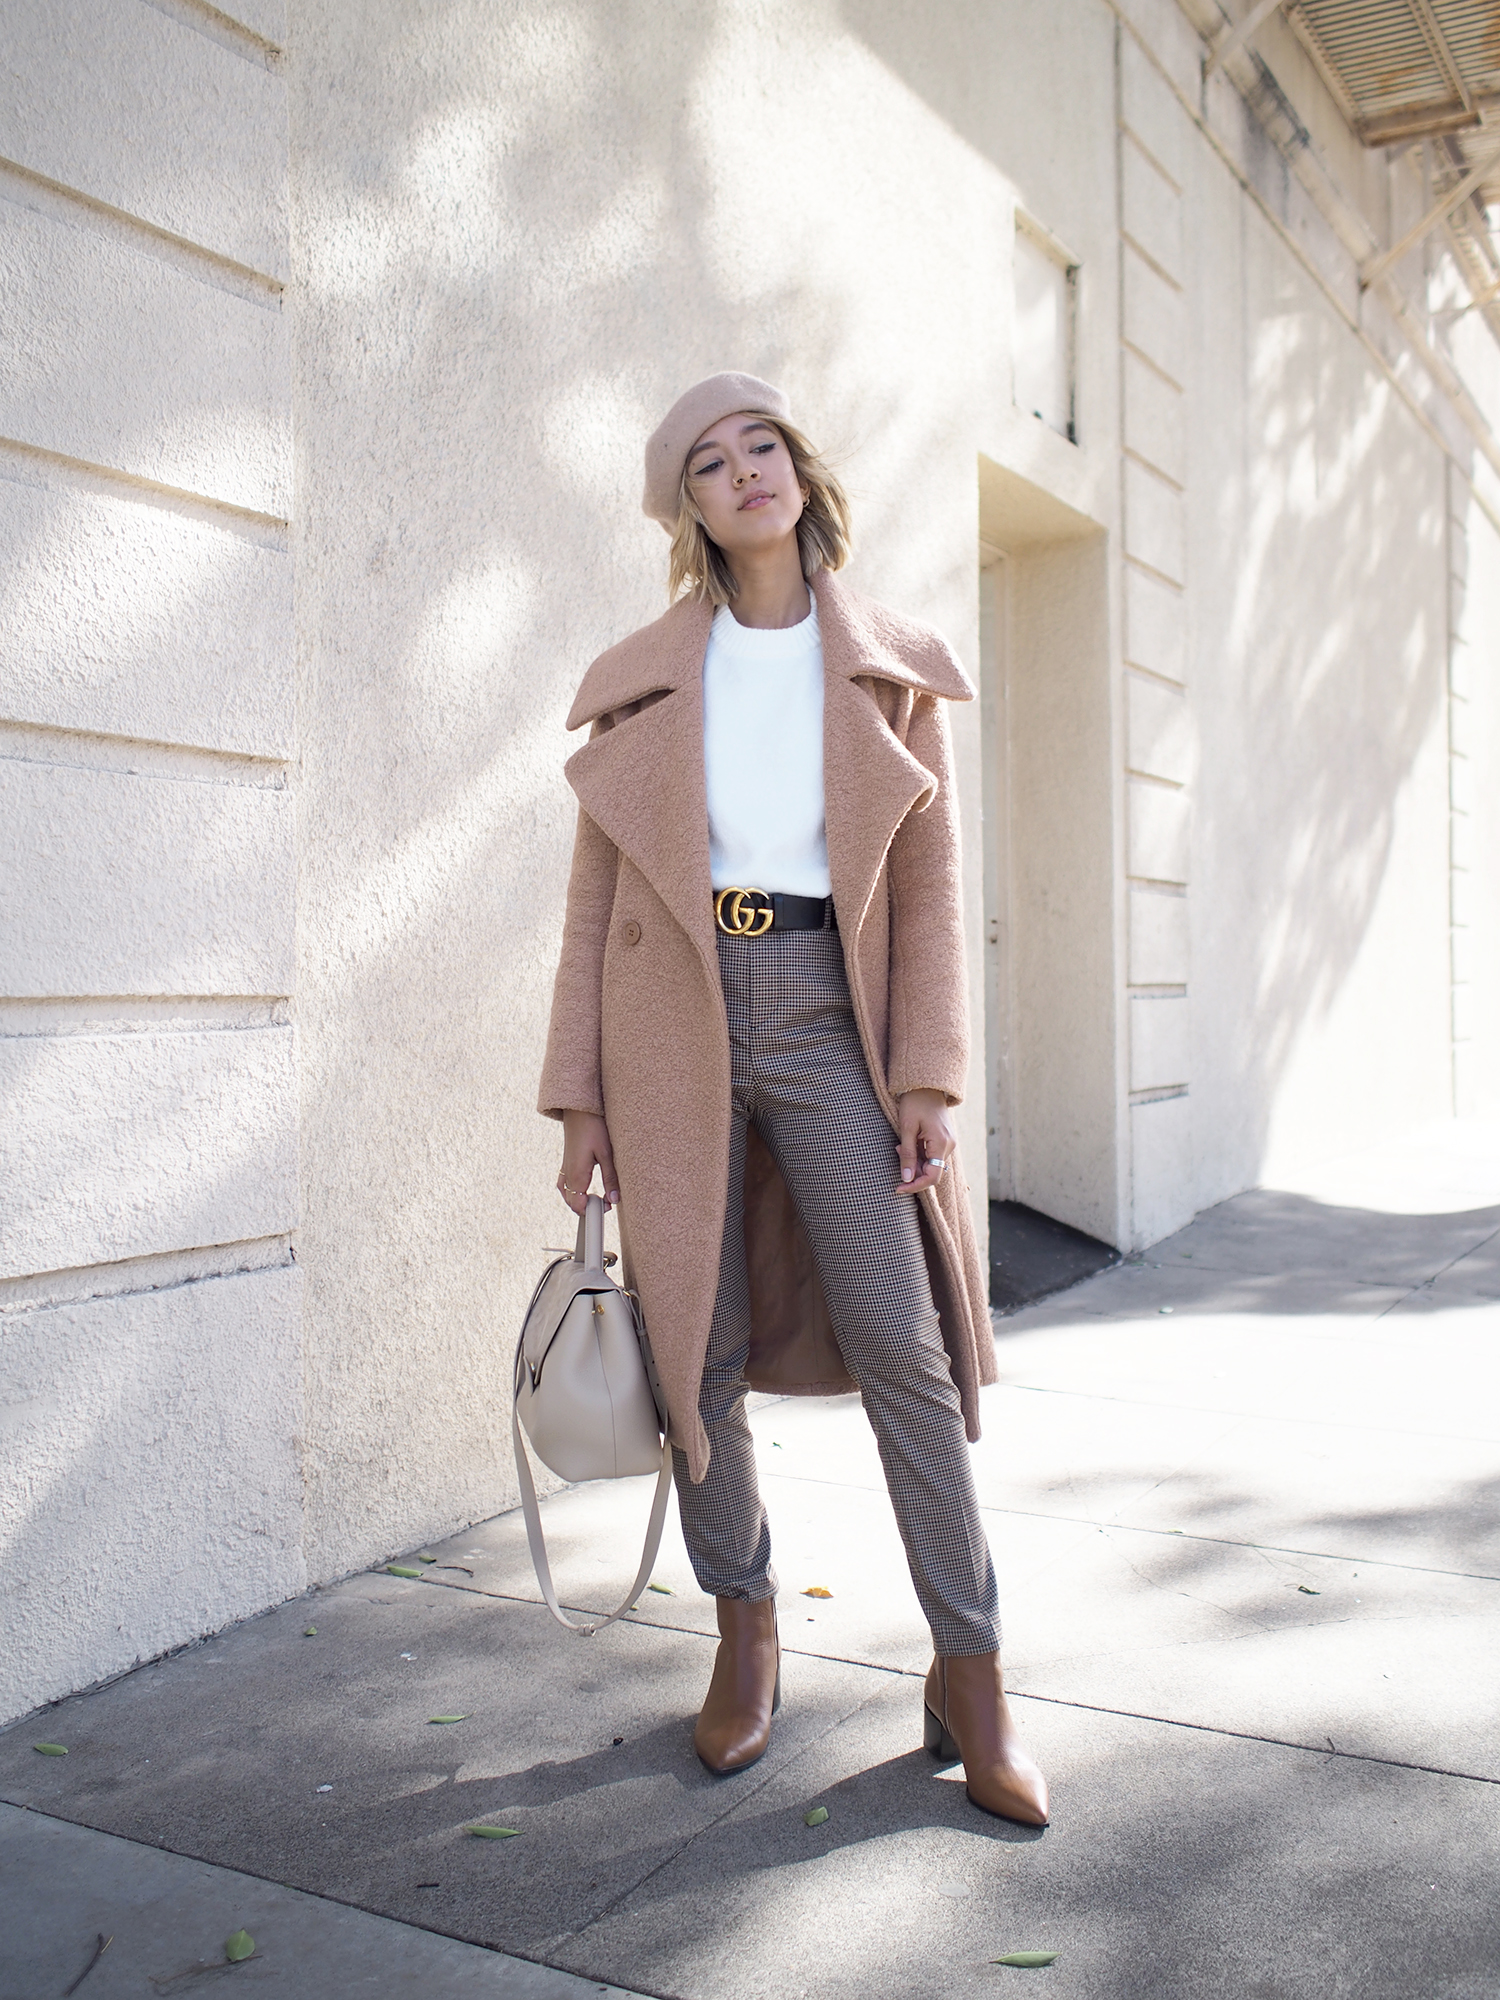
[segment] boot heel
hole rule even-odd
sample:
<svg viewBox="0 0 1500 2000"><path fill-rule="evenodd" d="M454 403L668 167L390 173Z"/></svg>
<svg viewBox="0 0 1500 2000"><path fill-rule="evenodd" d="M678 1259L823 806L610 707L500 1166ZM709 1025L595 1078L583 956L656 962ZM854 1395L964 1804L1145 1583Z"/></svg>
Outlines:
<svg viewBox="0 0 1500 2000"><path fill-rule="evenodd" d="M959 1746L934 1711L924 1703L924 1748L941 1762L960 1762Z"/></svg>

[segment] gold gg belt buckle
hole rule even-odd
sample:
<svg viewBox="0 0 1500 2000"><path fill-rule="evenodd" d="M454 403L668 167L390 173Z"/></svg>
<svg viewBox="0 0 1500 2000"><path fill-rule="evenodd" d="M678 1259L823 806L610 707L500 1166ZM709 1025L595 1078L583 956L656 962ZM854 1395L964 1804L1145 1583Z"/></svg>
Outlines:
<svg viewBox="0 0 1500 2000"><path fill-rule="evenodd" d="M774 905L767 894L757 889L729 887L716 892L714 899L715 918L718 928L728 936L757 937L769 931L774 921Z"/></svg>

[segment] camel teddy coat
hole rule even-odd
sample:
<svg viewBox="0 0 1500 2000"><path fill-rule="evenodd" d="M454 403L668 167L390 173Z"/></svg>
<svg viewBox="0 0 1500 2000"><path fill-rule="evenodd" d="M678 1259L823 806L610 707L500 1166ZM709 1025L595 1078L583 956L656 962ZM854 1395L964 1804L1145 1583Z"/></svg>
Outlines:
<svg viewBox="0 0 1500 2000"><path fill-rule="evenodd" d="M603 1115L609 1126L621 1197L619 1215L626 1280L638 1293L677 1443L700 1481L710 1457L697 1399L719 1275L731 1126L730 1053L713 918L704 762L702 676L713 606L686 599L594 661L576 695L567 726L593 728L565 769L581 808L538 1108L556 1118L569 1108ZM895 1133L898 1097L910 1088L937 1088L955 1103L963 1093L969 1046L958 837L946 703L974 693L947 644L932 630L855 595L826 571L812 580L825 656L824 773L828 862L853 1008L874 1088ZM774 1393L845 1393L853 1389L834 1339L809 1245L782 1179L752 1127L745 1187L752 1326L748 1381ZM978 1437L977 1388L997 1377L987 1298L962 1172L955 1157L938 1186L918 1196L934 1299L970 1439Z"/></svg>

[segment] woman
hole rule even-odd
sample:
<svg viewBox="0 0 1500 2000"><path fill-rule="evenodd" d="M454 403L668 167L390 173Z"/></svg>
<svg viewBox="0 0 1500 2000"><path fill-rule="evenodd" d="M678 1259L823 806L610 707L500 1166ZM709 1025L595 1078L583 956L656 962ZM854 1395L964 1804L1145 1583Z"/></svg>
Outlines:
<svg viewBox="0 0 1500 2000"><path fill-rule="evenodd" d="M974 1492L966 1438L977 1436L977 1388L996 1376L985 1291L949 1116L966 1077L967 1031L957 828L945 704L974 692L938 634L852 595L834 579L848 552L846 499L768 383L728 373L696 384L669 411L646 448L645 511L671 532L671 609L592 664L568 720L592 732L566 768L581 807L539 1108L565 1126L560 1192L581 1213L595 1170L620 1217L625 1268L640 1297L669 1411L683 1535L701 1588L716 1597L720 1643L694 1746L714 1773L743 1770L765 1752L781 1692L770 1542L745 1412L746 1390L862 1394L936 1653L925 1689L927 1747L964 1763L970 1799L987 1811L1037 1826L1047 1822L1046 1784L1018 1741L1002 1692L994 1574Z"/></svg>

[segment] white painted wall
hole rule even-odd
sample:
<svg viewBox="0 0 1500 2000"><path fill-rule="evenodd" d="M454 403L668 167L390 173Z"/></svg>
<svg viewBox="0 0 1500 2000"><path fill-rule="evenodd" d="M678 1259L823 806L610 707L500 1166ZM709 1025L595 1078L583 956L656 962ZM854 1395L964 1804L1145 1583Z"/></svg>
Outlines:
<svg viewBox="0 0 1500 2000"><path fill-rule="evenodd" d="M1500 1095L1500 605L1492 477L1376 302L1355 314L1349 255L1222 75L1203 93L1193 1L739 0L728 6L302 4L23 0L0 91L0 655L0 1394L8 1426L0 1530L10 1607L0 1634L0 1714L511 1503L505 1353L546 1244L559 1240L555 1133L532 1110L573 824L562 717L588 659L664 604L665 538L638 513L640 441L684 384L723 365L768 374L843 467L857 510L855 585L939 623L978 675L977 528L1003 558L1011 623L983 661L1004 689L1011 1131L1003 1187L1118 1243L1140 1244L1285 1163ZM1076 265L1075 445L1012 401L1012 254L1018 210ZM1291 44L1286 82L1328 160L1384 230L1424 189L1358 152ZM983 797L998 781L974 711L960 718L976 1023L986 1017ZM982 1218L988 1052L978 1037L963 1135ZM1469 322L1449 342L1474 391L1500 412L1492 342Z"/></svg>

